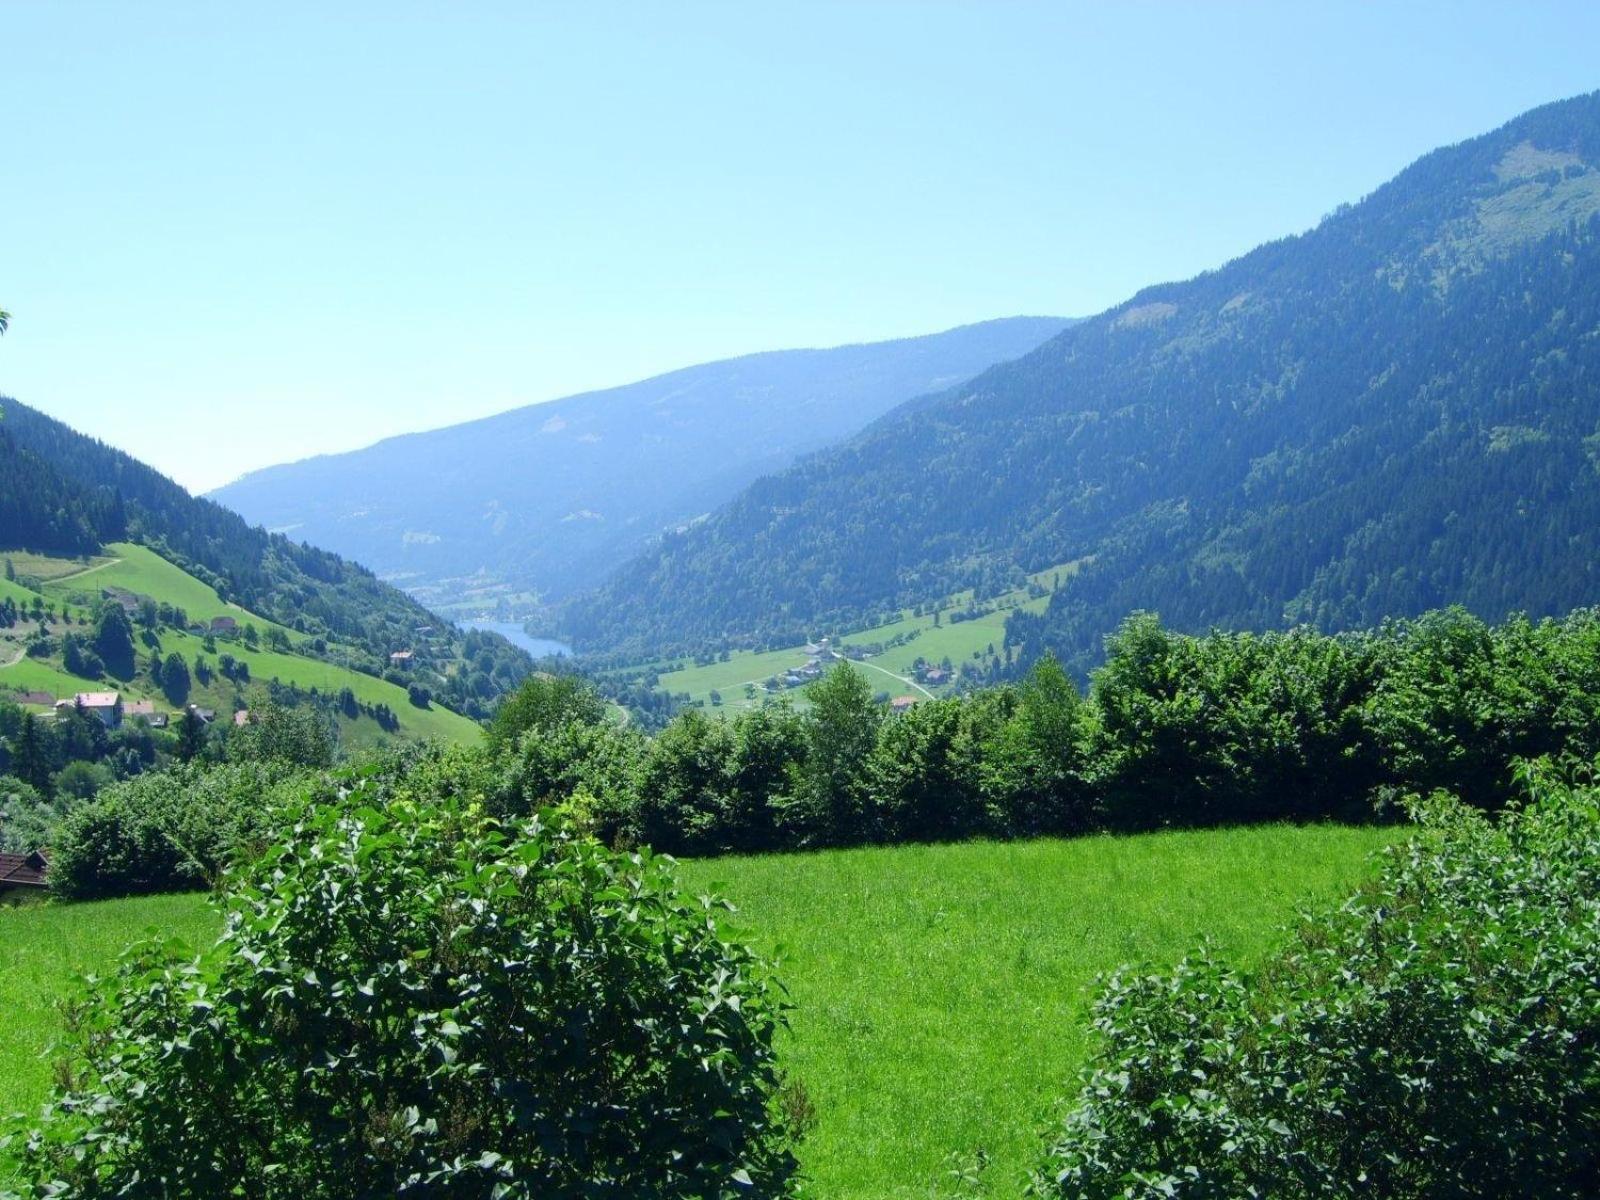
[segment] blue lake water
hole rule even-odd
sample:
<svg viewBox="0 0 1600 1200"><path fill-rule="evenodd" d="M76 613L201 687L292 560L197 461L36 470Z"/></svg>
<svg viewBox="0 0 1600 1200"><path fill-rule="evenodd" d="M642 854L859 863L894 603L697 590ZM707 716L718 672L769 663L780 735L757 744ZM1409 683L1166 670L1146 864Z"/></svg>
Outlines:
<svg viewBox="0 0 1600 1200"><path fill-rule="evenodd" d="M459 622L462 627L498 633L517 646L523 649L536 659L554 656L566 657L573 654L571 647L561 641L531 636L517 623L478 618Z"/></svg>

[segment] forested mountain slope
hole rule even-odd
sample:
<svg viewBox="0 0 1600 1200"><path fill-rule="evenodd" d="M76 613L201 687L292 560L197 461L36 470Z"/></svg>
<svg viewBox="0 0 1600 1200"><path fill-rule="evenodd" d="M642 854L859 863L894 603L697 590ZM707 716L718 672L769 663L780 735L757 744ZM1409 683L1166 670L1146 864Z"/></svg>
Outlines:
<svg viewBox="0 0 1600 1200"><path fill-rule="evenodd" d="M494 634L462 632L362 567L333 554L253 527L227 508L194 496L147 465L14 400L0 397L0 548L67 556L93 555L106 543L129 542L146 545L230 602L306 637L299 652L323 654L345 666L376 675L389 665L390 654L411 652L408 668L430 684L434 695L462 711L484 713L495 695L515 685L532 666L525 654Z"/></svg>
<svg viewBox="0 0 1600 1200"><path fill-rule="evenodd" d="M353 453L326 456L257 471L211 495L261 524L351 555L431 601L449 602L493 586L557 597L596 583L664 529L699 517L763 473L787 467L800 455L852 434L905 399L970 378L990 365L1030 351L1068 324L1056 318L1013 318L959 328L931 336L829 349L765 353L684 369L634 384L527 407L471 423L387 440Z"/></svg>
<svg viewBox="0 0 1600 1200"><path fill-rule="evenodd" d="M1081 667L1098 655L1101 639L1132 608L1158 609L1175 626L1360 625L1457 601L1491 618L1514 608L1548 614L1595 601L1600 574L1600 93L1542 107L1481 138L1429 154L1358 204L1341 208L1309 233L1275 242L1191 281L1158 286L955 389L895 411L849 442L756 483L708 521L663 541L569 611L566 628L585 648L649 648L775 641L973 584L992 590L1021 571L1081 558L1090 561L1042 614L1015 616L1007 634L1030 657L1048 645Z"/></svg>

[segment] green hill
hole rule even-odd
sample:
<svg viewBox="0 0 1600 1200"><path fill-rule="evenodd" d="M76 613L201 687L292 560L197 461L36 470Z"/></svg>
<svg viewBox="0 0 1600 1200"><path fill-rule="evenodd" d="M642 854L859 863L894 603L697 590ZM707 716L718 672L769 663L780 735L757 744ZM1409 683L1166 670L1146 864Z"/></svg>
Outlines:
<svg viewBox="0 0 1600 1200"><path fill-rule="evenodd" d="M1083 560L1090 564L1039 613L1012 614L1005 634L1024 662L1049 647L1081 670L1099 657L1102 639L1131 609L1155 609L1176 628L1314 626L1349 629L1458 602L1493 620L1512 610L1551 615L1593 602L1600 579L1600 144L1600 92L1538 109L1487 135L1427 155L1359 203L1342 207L1308 233L1268 244L1194 280L1157 286L953 390L902 406L850 441L758 482L705 522L670 536L568 612L564 633L583 651L622 649L669 655L719 646L758 648L796 644L818 630L853 626L966 587L995 596L1049 563Z"/></svg>
<svg viewBox="0 0 1600 1200"><path fill-rule="evenodd" d="M815 1124L800 1154L818 1200L922 1200L947 1185L949 1168L989 1156L985 1195L1012 1196L1036 1152L1050 1099L1066 1092L1088 1045L1087 1009L1097 975L1125 962L1169 963L1206 935L1233 961L1252 963L1272 947L1298 904L1352 888L1368 853L1394 835L1389 830L1271 827L1138 837L877 849L684 863L688 889L719 888L740 907L731 923L779 961L795 1006L781 1061L814 1110ZM217 923L201 897L191 895L0 911L0 1058L13 1066L0 1076L0 1112L32 1106L44 1099L51 1075L46 1050L60 1025L55 1005L82 971L103 971L144 927L198 941L213 935Z"/></svg>
<svg viewBox="0 0 1600 1200"><path fill-rule="evenodd" d="M468 742L477 740L481 729L474 721L434 704L425 709L411 704L407 688L353 669L348 663L361 657L357 649L326 642L320 652L311 651L311 638L222 599L215 589L147 548L130 543L112 543L87 564L35 555L23 560L23 566L48 578L37 594L11 582L4 593L23 605L38 597L71 616L70 622L47 623L45 629L58 641L107 596L114 593L183 610L186 628L165 624L140 632L135 661L143 662L153 655L179 654L190 667L207 658L214 668L223 653L249 669L236 680L214 673L208 682L196 678L183 701L215 710L225 719L245 700L251 684L277 683L333 696L348 688L360 702L374 708L382 705L396 715L399 736ZM127 677L75 675L66 670L60 645L42 658L23 652L34 625L26 622L21 629L0 630L0 694L39 690L64 699L79 691L116 689L129 700L152 700L162 712L181 708L145 670ZM359 746L387 735L369 715L339 715L345 742ZM229 618L256 631L255 646L237 634L209 634L192 632L194 627L208 627L214 618Z"/></svg>
<svg viewBox="0 0 1600 1200"><path fill-rule="evenodd" d="M496 697L519 682L532 666L528 656L494 633L461 631L361 567L334 554L266 532L209 500L199 499L139 461L11 399L0 398L0 555L10 558L19 582L32 578L61 596L78 593L91 602L108 586L173 604L195 619L245 610L293 636L300 657L319 657L369 675L383 673L395 653L409 654L407 674L440 702L469 717L487 716ZM182 579L165 568L179 567Z"/></svg>

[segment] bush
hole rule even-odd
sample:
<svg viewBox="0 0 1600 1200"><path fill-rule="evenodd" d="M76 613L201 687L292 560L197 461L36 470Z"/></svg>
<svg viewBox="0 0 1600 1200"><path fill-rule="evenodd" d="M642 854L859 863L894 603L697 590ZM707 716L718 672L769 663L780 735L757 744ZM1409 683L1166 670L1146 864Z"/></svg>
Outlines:
<svg viewBox="0 0 1600 1200"><path fill-rule="evenodd" d="M1568 786L1542 767L1529 777L1538 800L1496 824L1455 802L1435 801L1424 809L1427 832L1387 855L1378 880L1339 910L1306 921L1291 947L1262 971L1246 975L1201 955L1168 974L1116 976L1097 1009L1096 1025L1104 1039L1076 1105L1034 1179L1034 1195L1068 1198L1269 1196L1281 1200L1367 1195L1394 1198L1590 1196L1600 1161L1600 876L1600 788Z"/></svg>
<svg viewBox="0 0 1600 1200"><path fill-rule="evenodd" d="M22 853L53 845L67 806L60 799L48 800L29 784L12 776L0 774L0 851Z"/></svg>
<svg viewBox="0 0 1600 1200"><path fill-rule="evenodd" d="M778 1106L773 1040L782 1022L780 991L762 962L715 932L716 901L681 899L669 860L614 853L555 819L500 825L462 795L414 789L409 772L366 772L307 789L286 841L230 882L223 940L200 955L147 945L77 1015L68 1074L76 1082L26 1135L21 1157L35 1197L142 1195L188 1200L230 1195L289 1200L406 1196L456 1198L777 1197L788 1193L795 1166Z"/></svg>
<svg viewBox="0 0 1600 1200"><path fill-rule="evenodd" d="M50 884L55 893L70 899L88 899L204 888L214 882L239 849L262 842L274 821L279 789L292 772L282 764L248 763L203 770L196 766L175 767L104 788L95 798L71 810L59 825L51 861Z"/></svg>

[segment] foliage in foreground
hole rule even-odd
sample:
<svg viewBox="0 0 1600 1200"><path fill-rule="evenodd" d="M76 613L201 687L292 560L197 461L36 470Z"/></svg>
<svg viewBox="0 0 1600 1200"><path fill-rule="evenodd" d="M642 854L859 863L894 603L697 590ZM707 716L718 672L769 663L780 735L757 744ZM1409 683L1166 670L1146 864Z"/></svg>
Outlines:
<svg viewBox="0 0 1600 1200"><path fill-rule="evenodd" d="M1095 1016L1104 1044L1034 1181L1034 1195L1060 1198L1271 1197L1277 1200L1365 1196L1396 1198L1589 1196L1600 1165L1600 786L1573 786L1542 765L1527 775L1536 800L1497 823L1441 799L1421 810L1430 832L1388 853L1380 878L1336 912L1306 922L1292 946L1260 973L1243 974L1202 953L1167 974L1114 976Z"/></svg>
<svg viewBox="0 0 1600 1200"><path fill-rule="evenodd" d="M303 1198L369 1196L713 1197L784 1195L795 1167L775 1102L779 1081L772 1048L784 1004L763 963L714 933L715 901L680 899L669 860L614 854L551 814L506 827L482 816L452 755L437 755L307 788L287 839L230 883L222 941L196 958L181 948L146 944L73 1016L70 1088L23 1137L24 1195Z"/></svg>

